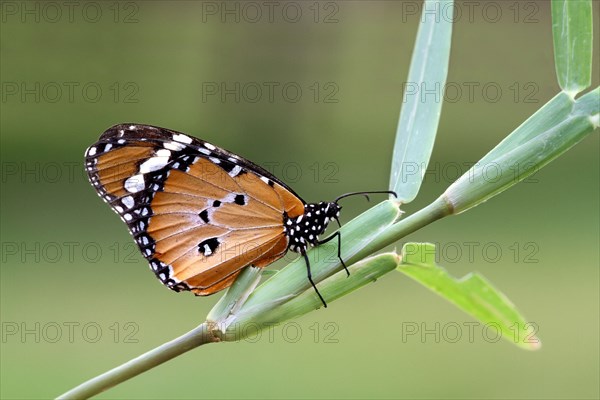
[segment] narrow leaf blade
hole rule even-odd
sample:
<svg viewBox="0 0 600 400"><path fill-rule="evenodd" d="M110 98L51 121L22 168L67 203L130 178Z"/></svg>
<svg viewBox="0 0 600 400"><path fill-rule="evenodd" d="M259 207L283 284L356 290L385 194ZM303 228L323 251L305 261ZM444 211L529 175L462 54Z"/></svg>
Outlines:
<svg viewBox="0 0 600 400"><path fill-rule="evenodd" d="M574 105L574 100L562 91L553 98L538 110L506 137L480 160L478 164L483 165L487 165L491 163L498 157L510 151L543 132L548 130L564 121L568 117L572 110Z"/></svg>
<svg viewBox="0 0 600 400"><path fill-rule="evenodd" d="M472 167L448 188L442 196L452 210L453 214L461 213L491 198L531 175L592 133L596 126L593 115L598 112L598 104L593 101L597 98L597 91L592 91L576 101L563 92L560 93Z"/></svg>
<svg viewBox="0 0 600 400"><path fill-rule="evenodd" d="M408 203L415 198L420 188L431 154L441 114L443 91L447 78L452 29L452 21L446 15L453 15L453 0L426 0L423 6L423 13L411 62L408 78L403 97L403 104L397 129L393 155L390 183L390 189L396 192L401 203Z"/></svg>
<svg viewBox="0 0 600 400"><path fill-rule="evenodd" d="M555 64L558 81L561 89L574 98L576 94L584 90L590 86L591 82L592 52L592 5L590 0L552 0L552 27L554 44Z"/></svg>
<svg viewBox="0 0 600 400"><path fill-rule="evenodd" d="M406 243L402 251L402 260L397 269L458 307L483 323L498 330L502 337L524 349L535 350L541 348L541 343L535 334L536 325L527 322L508 298L483 277L476 273L471 273L460 279L450 276L446 270L435 264L435 245L427 243Z"/></svg>

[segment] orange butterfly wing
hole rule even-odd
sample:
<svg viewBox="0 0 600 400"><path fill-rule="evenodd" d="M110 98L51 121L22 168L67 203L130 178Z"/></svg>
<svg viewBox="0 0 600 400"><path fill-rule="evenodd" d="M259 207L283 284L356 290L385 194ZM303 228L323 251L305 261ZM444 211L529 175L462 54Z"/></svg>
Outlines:
<svg viewBox="0 0 600 400"><path fill-rule="evenodd" d="M208 295L229 287L242 268L248 265L263 267L282 257L289 248L283 225L284 213L293 218L304 213L304 201L282 182L258 166L225 150L175 131L143 125L125 124L109 128L86 153L86 168L91 182L100 195L121 217L128 226L142 253L150 261L150 267L165 285L176 291L189 290L199 295Z"/></svg>

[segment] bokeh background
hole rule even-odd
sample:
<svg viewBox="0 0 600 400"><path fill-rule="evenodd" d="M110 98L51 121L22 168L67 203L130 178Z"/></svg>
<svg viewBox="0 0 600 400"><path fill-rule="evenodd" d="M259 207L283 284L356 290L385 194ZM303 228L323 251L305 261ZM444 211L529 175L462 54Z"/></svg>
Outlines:
<svg viewBox="0 0 600 400"><path fill-rule="evenodd" d="M391 151L421 5L413 1L261 2L92 2L58 3L7 1L2 3L1 48L1 185L2 219L1 314L2 324L0 394L2 398L49 398L189 330L201 321L219 297L197 298L163 289L135 249L123 224L96 195L82 173L83 151L108 127L119 122L137 122L168 127L206 139L271 169L308 201L326 200L349 191L387 188ZM254 340L202 347L102 394L103 398L599 398L599 191L598 134L593 135L528 180L465 214L440 221L412 235L410 240L435 242L441 249L440 261L455 277L477 270L503 291L537 327L542 350L528 353L495 336L453 306L396 272L370 286ZM554 71L549 1L532 2L460 2L454 30L448 92L430 168L418 199L406 207L409 213L425 205L525 119L558 92ZM342 223L370 206L359 198L345 202ZM593 86L599 85L597 34ZM598 32L599 3L594 1L594 31Z"/></svg>

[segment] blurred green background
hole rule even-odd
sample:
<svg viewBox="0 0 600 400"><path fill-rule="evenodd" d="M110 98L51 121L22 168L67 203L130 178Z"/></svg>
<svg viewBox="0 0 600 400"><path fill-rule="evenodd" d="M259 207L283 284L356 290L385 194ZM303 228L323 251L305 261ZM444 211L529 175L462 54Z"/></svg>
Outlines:
<svg viewBox="0 0 600 400"><path fill-rule="evenodd" d="M8 1L2 2L1 49L1 217L1 398L49 398L185 332L201 322L218 297L198 298L165 290L157 281L133 246L123 223L96 195L82 173L83 151L108 127L121 121L152 124L186 132L231 150L271 169L308 201L328 200L348 191L386 189L396 123L417 26L420 2L371 1L270 3L214 2L94 2L56 3ZM104 398L599 398L599 191L598 134L592 136L528 180L466 214L444 220L411 235L411 240L435 242L442 249L439 262L457 276L478 270L504 292L537 327L544 346L537 352L523 351L476 324L461 311L395 272L358 292L252 341L206 346L189 353L100 395ZM406 208L409 213L429 203L456 178L558 91L554 70L549 2L458 2L449 76L450 86L430 167L420 197ZM343 223L370 205L358 198L344 203ZM594 1L594 31L598 32L599 3ZM592 86L599 85L597 57Z"/></svg>

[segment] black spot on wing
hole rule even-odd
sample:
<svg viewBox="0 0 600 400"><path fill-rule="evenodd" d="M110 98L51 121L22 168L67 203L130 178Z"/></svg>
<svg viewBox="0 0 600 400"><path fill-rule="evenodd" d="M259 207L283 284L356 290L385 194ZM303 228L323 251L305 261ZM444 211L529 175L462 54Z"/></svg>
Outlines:
<svg viewBox="0 0 600 400"><path fill-rule="evenodd" d="M208 211L207 210L203 210L203 211L199 213L199 217L201 218L204 223L209 223Z"/></svg>
<svg viewBox="0 0 600 400"><path fill-rule="evenodd" d="M240 194L239 194L235 196L234 200L235 204L241 205L245 205L246 203L246 199L244 195Z"/></svg>
<svg viewBox="0 0 600 400"><path fill-rule="evenodd" d="M214 237L205 240L199 243L198 246L199 252L206 256L213 254L220 244L218 238Z"/></svg>
<svg viewBox="0 0 600 400"><path fill-rule="evenodd" d="M227 173L230 173L233 169L237 165L227 160L221 160L219 164L220 167L224 169Z"/></svg>

